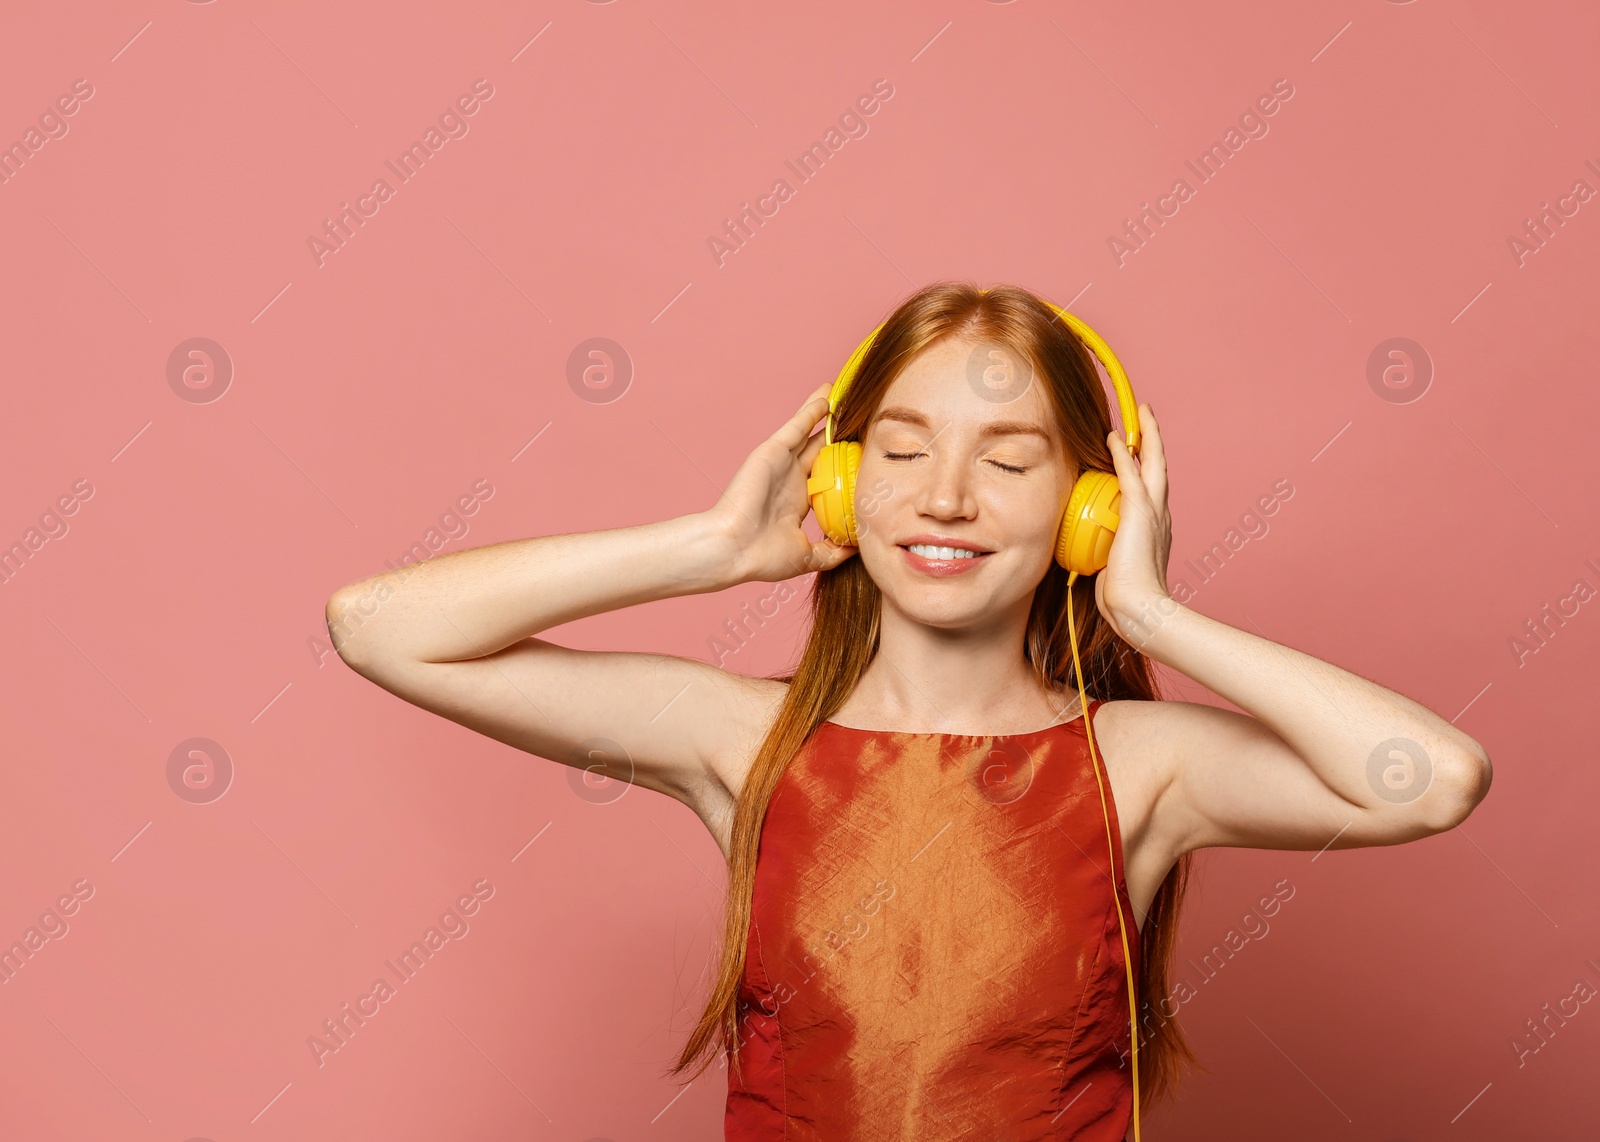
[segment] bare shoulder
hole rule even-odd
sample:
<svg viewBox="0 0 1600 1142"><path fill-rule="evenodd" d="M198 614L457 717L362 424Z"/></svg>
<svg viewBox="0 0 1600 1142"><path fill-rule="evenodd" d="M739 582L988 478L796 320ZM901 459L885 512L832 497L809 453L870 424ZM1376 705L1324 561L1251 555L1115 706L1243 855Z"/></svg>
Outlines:
<svg viewBox="0 0 1600 1142"><path fill-rule="evenodd" d="M1123 752L1139 757L1152 768L1160 769L1172 767L1186 754L1213 747L1220 741L1238 735L1242 729L1240 723L1254 721L1245 716L1203 704L1163 699L1120 699L1106 701L1096 713L1093 727L1098 735L1125 747Z"/></svg>
<svg viewBox="0 0 1600 1142"><path fill-rule="evenodd" d="M1156 699L1107 699L1096 711L1092 727L1113 788L1131 869L1137 872L1140 865L1152 880L1151 893L1171 863L1189 849L1188 819L1173 806L1178 797L1176 778L1188 760L1207 749L1208 740L1214 744L1219 736L1216 714L1239 717L1194 703Z"/></svg>
<svg viewBox="0 0 1600 1142"><path fill-rule="evenodd" d="M1127 743L1146 756L1171 744L1175 734L1184 732L1191 718L1182 708L1192 704L1163 700L1131 699L1106 699L1095 712L1093 727L1097 735Z"/></svg>
<svg viewBox="0 0 1600 1142"><path fill-rule="evenodd" d="M1167 701L1135 699L1107 699L1095 710L1091 729L1113 783L1126 833L1142 835L1157 802L1171 781L1176 762L1175 735L1181 732L1181 718L1173 718Z"/></svg>
<svg viewBox="0 0 1600 1142"><path fill-rule="evenodd" d="M1224 752L1228 746L1237 747L1253 730L1259 732L1253 718L1200 703L1162 699L1109 699L1097 710L1093 725L1097 739L1104 740L1109 763L1126 775L1127 782L1147 794L1154 803L1170 790L1178 771L1197 758Z"/></svg>

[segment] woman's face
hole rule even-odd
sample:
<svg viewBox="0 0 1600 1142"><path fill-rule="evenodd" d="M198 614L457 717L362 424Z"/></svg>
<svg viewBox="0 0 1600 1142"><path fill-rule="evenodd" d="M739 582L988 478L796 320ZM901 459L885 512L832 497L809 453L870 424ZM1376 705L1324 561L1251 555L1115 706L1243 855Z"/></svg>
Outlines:
<svg viewBox="0 0 1600 1142"><path fill-rule="evenodd" d="M994 618L1032 593L1052 561L1059 525L1076 473L1053 421L1043 387L1027 362L1005 346L947 338L927 348L892 382L866 429L855 493L859 556L887 601L913 620L936 627L963 628ZM932 547L963 548L975 556L934 551Z"/></svg>

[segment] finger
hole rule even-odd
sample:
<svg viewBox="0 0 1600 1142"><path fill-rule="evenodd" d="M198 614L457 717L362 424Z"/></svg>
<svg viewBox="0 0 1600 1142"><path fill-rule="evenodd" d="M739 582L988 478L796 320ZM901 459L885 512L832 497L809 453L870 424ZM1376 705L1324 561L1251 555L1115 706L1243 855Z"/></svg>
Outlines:
<svg viewBox="0 0 1600 1142"><path fill-rule="evenodd" d="M841 564L846 560L857 553L858 548L852 545L838 545L826 539L812 543L812 564L816 570L829 570Z"/></svg>
<svg viewBox="0 0 1600 1142"><path fill-rule="evenodd" d="M1144 486L1136 462L1125 443L1115 431L1110 431L1106 439L1112 454L1114 469L1122 496L1129 498L1147 497L1148 493Z"/></svg>
<svg viewBox="0 0 1600 1142"><path fill-rule="evenodd" d="M802 470L809 474L812 466L826 442L826 434L820 431L813 434L806 442L799 454L797 460Z"/></svg>
<svg viewBox="0 0 1600 1142"><path fill-rule="evenodd" d="M1152 408L1146 403L1139 406L1141 433L1141 443L1139 459L1146 486L1153 501L1158 504L1164 504L1166 500L1168 483L1164 448Z"/></svg>
<svg viewBox="0 0 1600 1142"><path fill-rule="evenodd" d="M819 386L792 417L772 437L792 452L805 443L810 432L827 415L829 408L827 397L831 386Z"/></svg>

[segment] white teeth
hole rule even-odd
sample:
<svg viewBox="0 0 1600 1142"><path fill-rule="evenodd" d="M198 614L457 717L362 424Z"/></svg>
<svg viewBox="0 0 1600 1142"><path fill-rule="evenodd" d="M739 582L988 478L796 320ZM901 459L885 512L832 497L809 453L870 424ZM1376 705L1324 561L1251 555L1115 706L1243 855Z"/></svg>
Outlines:
<svg viewBox="0 0 1600 1142"><path fill-rule="evenodd" d="M975 558L977 553L966 549L947 547L939 547L923 544L907 545L909 550L925 558L932 559Z"/></svg>

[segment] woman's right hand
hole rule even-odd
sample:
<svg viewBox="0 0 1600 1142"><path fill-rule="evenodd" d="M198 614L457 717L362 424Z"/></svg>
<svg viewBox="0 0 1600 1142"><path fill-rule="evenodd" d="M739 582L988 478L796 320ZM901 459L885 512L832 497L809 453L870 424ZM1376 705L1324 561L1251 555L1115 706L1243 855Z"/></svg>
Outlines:
<svg viewBox="0 0 1600 1142"><path fill-rule="evenodd" d="M736 472L715 505L706 512L727 538L737 566L736 580L779 582L804 573L831 569L857 553L857 546L836 544L825 537L813 542L801 527L811 505L805 486L814 460L824 445L824 433L811 431L827 417L830 384L821 384L790 419L754 450Z"/></svg>

